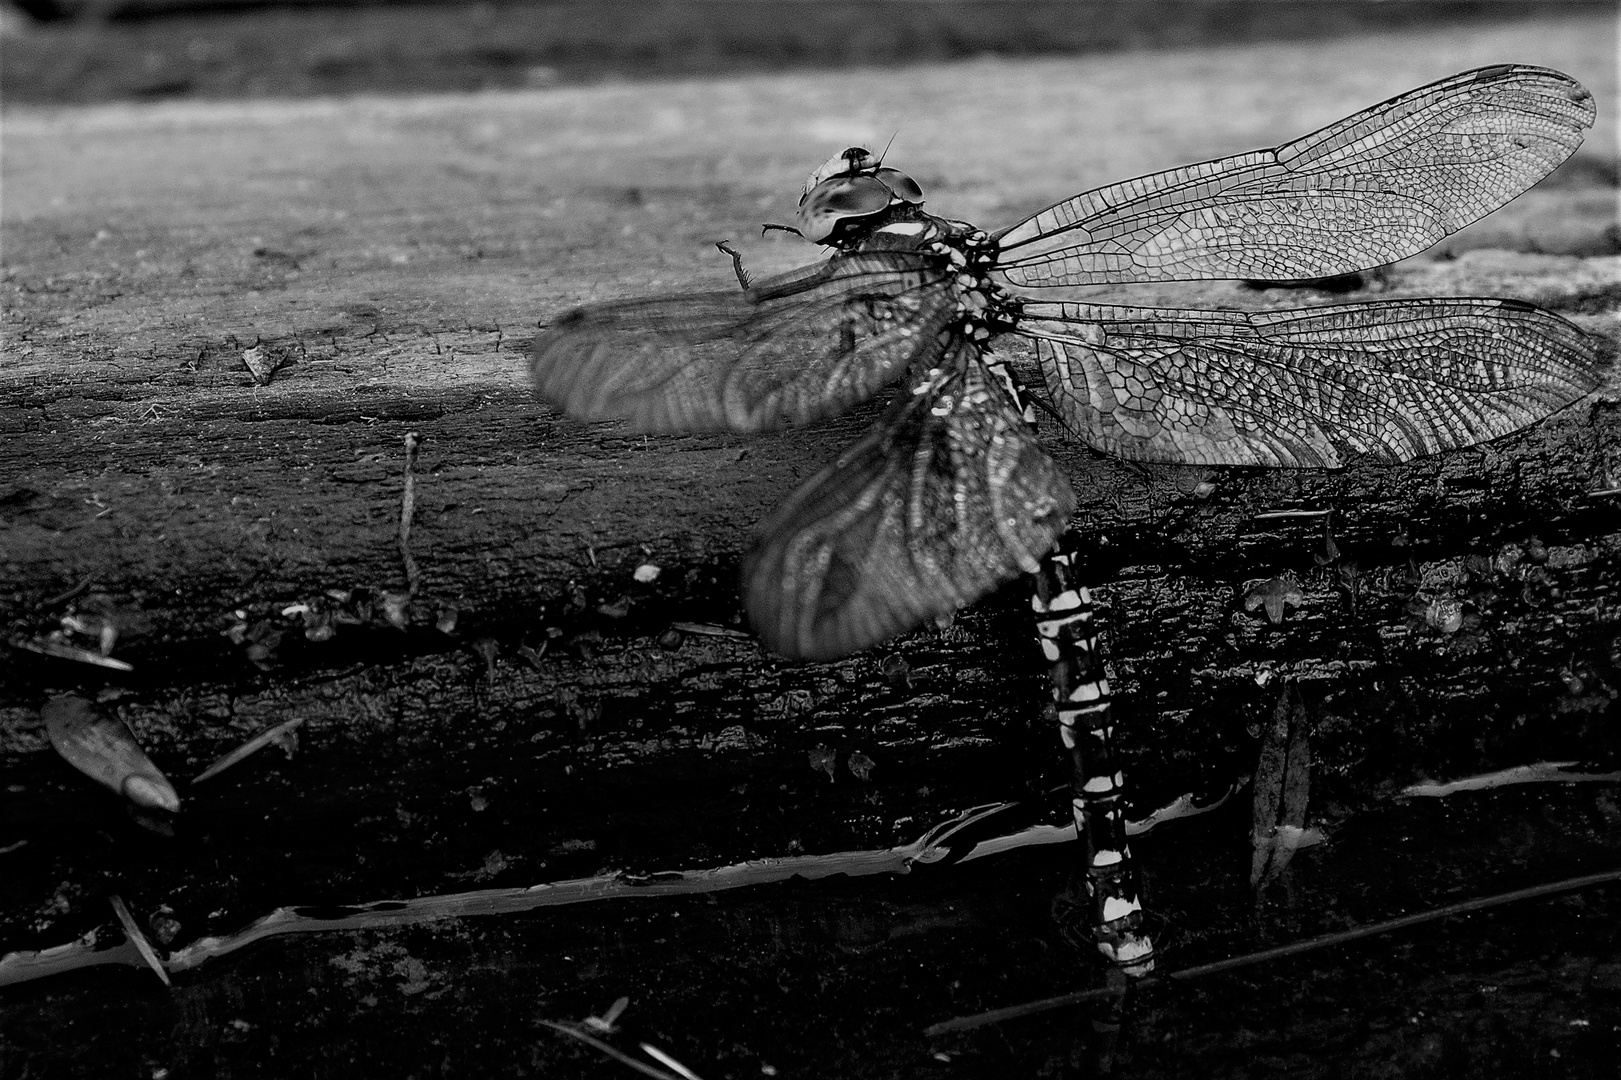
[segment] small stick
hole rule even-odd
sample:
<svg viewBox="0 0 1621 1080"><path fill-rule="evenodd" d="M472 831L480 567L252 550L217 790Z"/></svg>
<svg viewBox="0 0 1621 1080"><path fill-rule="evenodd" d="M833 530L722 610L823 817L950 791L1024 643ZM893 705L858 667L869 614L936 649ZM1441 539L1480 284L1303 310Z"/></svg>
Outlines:
<svg viewBox="0 0 1621 1080"><path fill-rule="evenodd" d="M93 581L93 577L87 576L77 584L63 592L44 600L41 604L41 608L48 609L62 604L88 590Z"/></svg>
<svg viewBox="0 0 1621 1080"><path fill-rule="evenodd" d="M1436 909L1344 931L1331 933L1274 948L1180 970L1161 976L1150 975L1137 980L1135 985L1143 986L1162 980L1185 981L1338 945L1441 919L1530 899L1621 881L1621 870L1612 870L1447 905ZM925 1029L925 1036L930 1037L972 1030L982 1026L1054 1010L1119 993L1116 988L1107 987L1075 992L943 1021Z"/></svg>

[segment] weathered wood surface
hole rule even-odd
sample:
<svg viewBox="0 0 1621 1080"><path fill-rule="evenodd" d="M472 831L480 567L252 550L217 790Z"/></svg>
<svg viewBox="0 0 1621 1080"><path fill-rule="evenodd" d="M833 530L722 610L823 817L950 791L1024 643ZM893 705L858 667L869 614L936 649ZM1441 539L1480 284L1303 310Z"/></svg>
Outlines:
<svg viewBox="0 0 1621 1080"><path fill-rule="evenodd" d="M755 222L787 217L804 173L834 149L888 139L938 211L991 226L1110 179L1287 139L1393 93L1467 67L1508 60L1550 64L1585 80L1605 112L1581 153L1553 180L1425 258L1378 278L1365 295L1489 294L1550 306L1613 345L1621 286L1615 219L1615 76L1608 23L1594 18L1311 44L450 97L11 110L5 121L5 352L0 374L0 622L13 636L46 633L74 601L45 602L79 583L142 615L117 651L137 667L111 696L156 757L181 777L253 729L299 714L326 763L291 766L304 785L368 765L394 775L374 792L340 790L297 810L308 867L242 865L196 887L187 916L224 930L278 902L369 898L384 862L390 891L428 890L475 869L486 848L535 852L492 881L523 883L597 865L669 865L779 853L784 835L811 851L909 840L946 810L1043 787L1060 776L1014 586L957 621L837 665L787 665L747 641L691 637L673 652L655 642L672 620L735 622L734 568L753 521L854 437L874 412L779 436L647 438L554 417L526 391L521 350L537 322L579 301L729 282L713 240L738 239L758 272L816 257L793 238L755 236ZM1132 469L1061 448L1083 502L1077 521L1112 551L1106 626L1133 759L1159 764L1168 790L1247 771L1246 723L1271 706L1279 675L1312 680L1323 772L1348 801L1412 775L1613 751L1621 498L1589 498L1621 471L1616 413L1609 390L1531 432L1403 469L1285 474ZM0 695L0 748L39 828L66 800L36 710L49 691L100 686L99 674L11 650ZM404 588L398 541L403 433L422 432L412 549L423 576L405 636L375 619L315 643L292 608L340 592ZM1218 283L1106 294L1181 305L1290 306L1344 298ZM421 805L385 830L411 857L352 865L316 809L384 822L414 798ZM1318 567L1319 525L1254 521L1273 508L1332 508L1339 551L1359 564L1355 603L1334 566ZM1277 627L1244 608L1247 582L1297 571L1306 600ZM470 791L505 793L514 808L473 853L459 822ZM33 846L25 885L53 889L73 857ZM257 387L241 354L256 342L292 363ZM1465 603L1473 619L1453 633L1424 619L1434 601ZM819 745L838 753L836 786L805 765ZM160 878L125 868L125 888L157 902ZM844 769L855 749L880 762L866 788ZM33 891L6 900L8 922L39 905ZM908 660L910 683L880 666L890 652ZM643 561L664 569L651 586L630 580ZM459 613L454 635L434 628L447 607ZM630 787L638 809L613 819ZM536 665L517 649L548 644ZM473 645L494 642L493 670Z"/></svg>

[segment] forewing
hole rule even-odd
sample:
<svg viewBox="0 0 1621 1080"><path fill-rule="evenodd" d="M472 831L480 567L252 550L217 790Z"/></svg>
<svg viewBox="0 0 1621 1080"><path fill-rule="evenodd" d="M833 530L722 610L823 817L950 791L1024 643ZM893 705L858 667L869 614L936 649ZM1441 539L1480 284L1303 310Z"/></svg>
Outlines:
<svg viewBox="0 0 1621 1080"><path fill-rule="evenodd" d="M566 413L581 419L623 418L646 432L757 431L802 424L841 413L900 378L911 364L926 360L954 309L953 280L919 253L880 251L841 256L761 282L750 290L689 294L591 305L567 312L537 336L530 350L532 375L540 396Z"/></svg>
<svg viewBox="0 0 1621 1080"><path fill-rule="evenodd" d="M1402 300L1265 312L1206 311L1027 302L1017 332L1033 339L1051 400L1077 437L1098 449L1127 459L1190 464L1338 468L1352 452L1392 462L1494 439L1540 419L1597 387L1602 363L1593 340L1559 317L1518 301L1467 298Z"/></svg>
<svg viewBox="0 0 1621 1080"><path fill-rule="evenodd" d="M1559 72L1539 67L1506 65L1469 71L1411 91L1282 146L1170 170L1087 192L1056 204L1001 232L999 271L1012 284L1026 287L1204 279L1303 279L1357 272L1416 254L1516 197L1550 172L1574 151L1595 119L1594 98L1581 84Z"/></svg>
<svg viewBox="0 0 1621 1080"><path fill-rule="evenodd" d="M875 645L932 617L954 612L1020 572L1031 572L1055 542L1076 505L1070 486L1001 387L987 376L970 344L962 341L955 356L897 401L863 438L795 492L761 527L743 568L745 603L752 623L768 648L790 657L826 660Z"/></svg>

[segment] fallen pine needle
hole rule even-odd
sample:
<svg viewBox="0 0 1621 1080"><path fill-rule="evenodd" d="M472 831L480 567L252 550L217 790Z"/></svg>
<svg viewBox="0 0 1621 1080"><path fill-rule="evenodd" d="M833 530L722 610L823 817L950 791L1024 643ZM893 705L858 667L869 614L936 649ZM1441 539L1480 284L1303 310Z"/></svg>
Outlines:
<svg viewBox="0 0 1621 1080"><path fill-rule="evenodd" d="M751 634L712 624L678 621L670 623L670 628L677 631L698 636L707 636L747 640L751 638Z"/></svg>
<svg viewBox="0 0 1621 1080"><path fill-rule="evenodd" d="M561 1033L576 1039L594 1048L608 1056L648 1076L661 1080L682 1080L672 1073L659 1069L633 1058L607 1043L594 1037L575 1026L548 1020L541 1020L543 1024Z"/></svg>
<svg viewBox="0 0 1621 1080"><path fill-rule="evenodd" d="M144 961L157 975L165 986L172 986L171 981L163 963L158 957L120 896L115 894L110 897L110 901L116 915L123 927L127 938L135 947Z"/></svg>
<svg viewBox="0 0 1621 1080"><path fill-rule="evenodd" d="M296 718L264 730L217 760L201 773L192 779L191 783L195 785L213 777L239 763L264 747L280 740L287 734L295 730L305 722L303 718Z"/></svg>
<svg viewBox="0 0 1621 1080"><path fill-rule="evenodd" d="M1429 922L1517 902L1621 881L1621 870L1612 870L1461 902L1418 913L1223 960L1135 980L1133 986L1146 986L1162 980L1184 981L1323 949ZM956 1033L1121 994L1119 985L1074 992L943 1021L924 1029L926 1038Z"/></svg>
<svg viewBox="0 0 1621 1080"><path fill-rule="evenodd" d="M685 1066L671 1055L648 1043L643 1042L638 1044L642 1051L660 1062L684 1080L702 1080L699 1076Z"/></svg>
<svg viewBox="0 0 1621 1080"><path fill-rule="evenodd" d="M10 643L15 647L42 655L75 661L120 671L128 672L134 670L129 663L102 654L96 651L85 649L62 642L41 639L13 638Z"/></svg>

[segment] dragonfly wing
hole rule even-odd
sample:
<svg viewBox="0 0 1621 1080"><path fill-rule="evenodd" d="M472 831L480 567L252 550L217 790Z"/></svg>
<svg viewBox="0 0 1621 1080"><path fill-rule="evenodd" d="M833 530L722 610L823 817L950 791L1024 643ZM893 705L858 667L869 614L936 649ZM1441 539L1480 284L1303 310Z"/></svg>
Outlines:
<svg viewBox="0 0 1621 1080"><path fill-rule="evenodd" d="M958 342L959 352L898 401L860 441L795 492L761 527L743 568L745 603L752 623L767 646L784 656L826 660L865 648L968 604L1019 572L1033 572L1064 528L1076 502L1069 485L999 384L988 377L969 343Z"/></svg>
<svg viewBox="0 0 1621 1080"><path fill-rule="evenodd" d="M1189 464L1335 468L1353 453L1391 462L1487 441L1537 421L1591 391L1600 381L1601 358L1592 339L1560 317L1518 301L1462 298L1401 300L1264 312L1202 311L1027 301L1017 331L1033 340L1052 402L1078 437L1101 451L1134 460Z"/></svg>
<svg viewBox="0 0 1621 1080"><path fill-rule="evenodd" d="M540 396L571 416L584 419L625 418L640 430L652 432L757 431L802 424L841 413L900 378L912 363L925 360L954 311L955 287L949 275L919 253L881 251L844 255L763 281L750 290L689 294L591 305L567 312L537 336L530 350L532 376Z"/></svg>
<svg viewBox="0 0 1621 1080"><path fill-rule="evenodd" d="M1596 116L1592 95L1568 75L1538 66L1504 65L1465 72L1401 95L1283 146L1192 165L1119 183L1066 199L1001 232L999 270L1007 282L1024 287L1205 279L1304 279L1352 273L1413 255L1503 205L1547 175L1576 149Z"/></svg>

